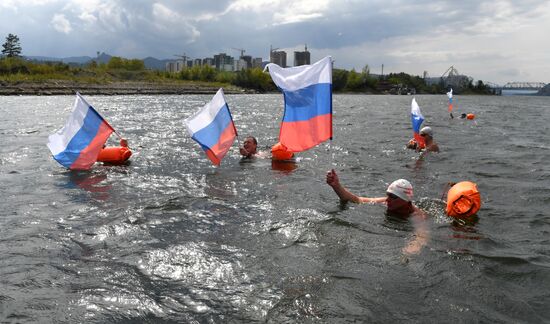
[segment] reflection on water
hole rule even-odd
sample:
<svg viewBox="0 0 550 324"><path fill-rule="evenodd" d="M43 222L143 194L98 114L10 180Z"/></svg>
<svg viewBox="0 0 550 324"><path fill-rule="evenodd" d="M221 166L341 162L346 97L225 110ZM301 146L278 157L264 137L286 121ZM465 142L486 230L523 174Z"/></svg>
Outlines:
<svg viewBox="0 0 550 324"><path fill-rule="evenodd" d="M229 198L233 197L237 195L237 188L238 184L235 179L226 173L219 170L214 170L216 171L207 173L204 177L205 181L205 193L208 197L217 198Z"/></svg>
<svg viewBox="0 0 550 324"><path fill-rule="evenodd" d="M473 215L465 219L453 219L451 226L453 233L452 237L454 238L472 240L479 240L482 238L476 229L476 225L479 221L479 217L477 215Z"/></svg>
<svg viewBox="0 0 550 324"><path fill-rule="evenodd" d="M91 193L92 193L94 198L100 200L107 200L109 197L109 192L113 186L109 183L107 183L107 174L103 172L98 173L94 171L78 171L74 170L68 172L69 178L69 182L67 185L68 188L79 188Z"/></svg>
<svg viewBox="0 0 550 324"><path fill-rule="evenodd" d="M475 113L477 124L448 116L446 96L416 96L426 120L425 124L433 128L441 153L419 158L418 153L403 147L410 134L410 96L334 95L334 141L301 153L297 161L242 160L235 144L219 166L215 168L183 128L182 121L211 98L210 94L183 96L100 96L89 99L129 140L135 151L128 166L95 166L90 172L68 172L53 161L45 144L48 135L64 123L75 97L0 97L0 133L5 135L0 150L0 322L115 323L151 322L198 323L289 323L414 322L507 322L550 322L546 282L550 282L548 190L550 151L542 144L550 135L547 125L550 119L549 98L531 97L457 96L455 110ZM411 221L386 216L384 206L348 204L340 209L338 198L325 182L325 173L334 167L351 192L366 196L381 196L389 183L403 177L414 185L415 203L429 214L426 223L429 239L420 252L402 261L402 248L417 236ZM254 134L260 143L277 143L283 99L278 95L227 95L239 134ZM476 182L484 201L475 223L460 223L446 216L443 196L447 183L465 180Z"/></svg>
<svg viewBox="0 0 550 324"><path fill-rule="evenodd" d="M295 170L298 167L296 161L292 160L288 160L282 161L273 159L272 158L271 163L272 170L279 171L283 173L288 174Z"/></svg>

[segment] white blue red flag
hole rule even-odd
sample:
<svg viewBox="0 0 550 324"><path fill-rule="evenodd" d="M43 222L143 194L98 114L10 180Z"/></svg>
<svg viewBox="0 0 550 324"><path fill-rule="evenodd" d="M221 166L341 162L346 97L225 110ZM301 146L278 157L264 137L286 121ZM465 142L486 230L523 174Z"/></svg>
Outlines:
<svg viewBox="0 0 550 324"><path fill-rule="evenodd" d="M453 92L452 87L448 93L447 91L447 95L449 99L449 104L448 108L449 114L450 112L452 117L453 102Z"/></svg>
<svg viewBox="0 0 550 324"><path fill-rule="evenodd" d="M54 159L62 165L67 168L75 170L88 170L97 160L98 154L107 140L114 130L94 108L77 92L73 111L66 122L64 127L55 133L49 136L47 145L53 155Z"/></svg>
<svg viewBox="0 0 550 324"><path fill-rule="evenodd" d="M282 68L272 62L266 66L275 84L280 88L284 95L285 109L280 131L280 143L287 147L292 152L304 151L324 141L332 138L332 66L331 57L327 56L314 64L287 68Z"/></svg>
<svg viewBox="0 0 550 324"><path fill-rule="evenodd" d="M420 145L424 144L424 139L420 135L420 129L422 124L424 120L424 118L420 110L420 108L415 99L415 98L412 99L411 108L411 118L412 126L414 134L414 138Z"/></svg>
<svg viewBox="0 0 550 324"><path fill-rule="evenodd" d="M220 165L222 159L228 151L233 143L237 133L229 108L224 98L223 89L220 88L213 99L192 116L183 121L191 137L200 145L214 165Z"/></svg>

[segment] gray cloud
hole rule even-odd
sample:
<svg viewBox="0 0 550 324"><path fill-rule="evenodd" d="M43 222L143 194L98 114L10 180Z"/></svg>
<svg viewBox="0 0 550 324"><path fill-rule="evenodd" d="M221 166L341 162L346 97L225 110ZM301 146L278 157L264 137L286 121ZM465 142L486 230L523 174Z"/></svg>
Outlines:
<svg viewBox="0 0 550 324"><path fill-rule="evenodd" d="M167 58L183 51L194 57L207 57L219 52L238 54L231 47L245 48L249 55L267 58L270 45L291 51L307 43L314 58L331 53L340 67L360 69L364 64L379 66L384 62L389 72L393 68L410 73L445 70L450 65L461 65L460 70L493 81L504 81L513 76L528 76L535 81L544 81L550 71L544 57L550 46L541 41L545 36L541 31L550 30L550 4L544 0L526 0L519 2L506 0L453 2L447 1L419 0L413 2L402 0L369 1L349 0L334 1L324 0L298 0L291 2L279 0L223 0L219 1L193 0L178 1L174 0L87 0L39 0L22 2L7 0L0 3L0 30L20 35L24 54L58 56L93 55L97 50L120 56L142 58L148 56ZM523 72L513 75L506 73L515 69Z"/></svg>

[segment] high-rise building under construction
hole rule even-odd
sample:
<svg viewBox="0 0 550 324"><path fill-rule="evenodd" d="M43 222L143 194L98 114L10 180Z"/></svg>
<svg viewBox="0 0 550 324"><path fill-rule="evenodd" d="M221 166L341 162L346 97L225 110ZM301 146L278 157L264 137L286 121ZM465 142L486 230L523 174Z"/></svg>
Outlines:
<svg viewBox="0 0 550 324"><path fill-rule="evenodd" d="M294 66L309 65L310 63L310 53L307 49L307 45L305 45L305 50L303 51L295 51L294 54Z"/></svg>

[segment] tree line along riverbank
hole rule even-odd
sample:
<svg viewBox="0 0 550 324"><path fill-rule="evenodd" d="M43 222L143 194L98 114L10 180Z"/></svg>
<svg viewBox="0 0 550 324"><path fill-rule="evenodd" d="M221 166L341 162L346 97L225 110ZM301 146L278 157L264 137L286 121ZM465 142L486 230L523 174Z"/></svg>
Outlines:
<svg viewBox="0 0 550 324"><path fill-rule="evenodd" d="M268 74L259 68L245 69L235 72L219 71L210 66L194 66L175 73L146 69L142 60L113 57L105 64L99 64L94 61L84 65L75 65L58 62L44 62L30 61L20 57L2 57L0 61L0 95L58 95L71 94L78 90L84 94L116 95L131 94L189 94L214 93L222 86L226 93L262 93L278 91ZM338 69L333 69L333 91L337 93L400 94L404 93L431 94L442 94L448 90L442 84L428 85L421 77L409 75L405 73L389 74L382 77L371 75L367 65L361 72ZM479 80L475 85L471 82L461 93L490 94L490 90Z"/></svg>

